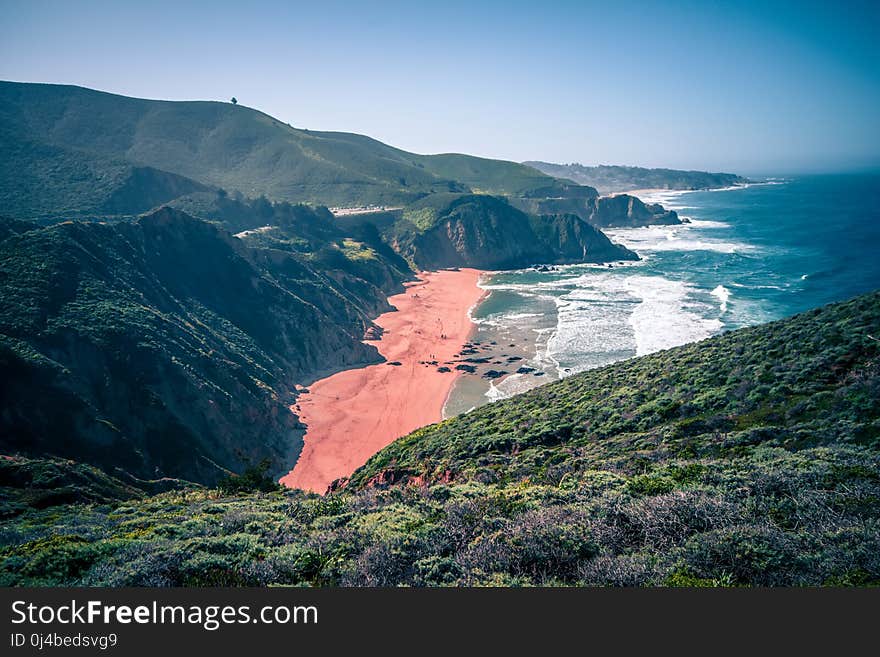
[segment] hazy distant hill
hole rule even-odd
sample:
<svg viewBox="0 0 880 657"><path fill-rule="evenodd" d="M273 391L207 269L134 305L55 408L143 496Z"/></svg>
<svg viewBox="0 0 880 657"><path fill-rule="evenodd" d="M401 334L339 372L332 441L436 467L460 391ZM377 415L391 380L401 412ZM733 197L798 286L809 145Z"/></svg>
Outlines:
<svg viewBox="0 0 880 657"><path fill-rule="evenodd" d="M252 108L220 102L174 102L136 99L72 86L0 82L0 206L7 215L25 218L141 212L186 193L214 186L253 197L264 195L271 200L345 206L363 204L403 205L430 193L478 190L484 193L517 195L535 187L553 187L555 180L522 164L458 155L415 155L361 135L296 129Z"/></svg>
<svg viewBox="0 0 880 657"><path fill-rule="evenodd" d="M638 167L601 165L597 166L585 166L577 163L567 164L556 164L538 161L530 161L523 163L551 176L571 180L579 184L593 187L603 194L640 189L692 190L721 188L748 182L746 178L731 173L713 173L698 171L687 171L668 169L651 169Z"/></svg>

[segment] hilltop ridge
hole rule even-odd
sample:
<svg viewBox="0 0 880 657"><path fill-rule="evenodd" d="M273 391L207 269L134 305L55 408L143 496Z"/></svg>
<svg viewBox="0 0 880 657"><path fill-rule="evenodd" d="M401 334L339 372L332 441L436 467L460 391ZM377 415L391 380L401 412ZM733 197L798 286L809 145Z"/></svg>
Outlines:
<svg viewBox="0 0 880 657"><path fill-rule="evenodd" d="M7 154L0 163L0 203L8 214L23 218L69 215L87 216L111 210L137 212L147 210L136 203L127 209L118 203L125 187L139 183L146 189L140 194L161 203L208 186L255 197L266 196L269 200L336 206L368 204L403 205L431 193L479 191L486 194L518 195L537 186L554 186L554 179L522 164L455 154L419 155L403 151L362 135L295 128L257 110L240 105L209 101L165 101L137 99L73 86L0 82L0 140Z"/></svg>

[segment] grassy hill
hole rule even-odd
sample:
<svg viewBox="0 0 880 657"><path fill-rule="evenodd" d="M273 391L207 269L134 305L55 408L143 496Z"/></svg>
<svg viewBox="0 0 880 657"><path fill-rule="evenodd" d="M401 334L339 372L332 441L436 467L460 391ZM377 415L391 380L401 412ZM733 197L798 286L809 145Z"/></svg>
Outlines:
<svg viewBox="0 0 880 657"><path fill-rule="evenodd" d="M5 156L0 160L0 206L7 215L22 218L49 218L146 211L141 198L130 208L119 203L120 188L143 186L141 196L161 203L206 186L272 200L338 206L369 204L401 205L436 192L467 192L472 188L489 194L519 194L537 186L553 186L554 179L521 164L459 155L414 155L358 134L300 130L258 111L243 106L217 102L174 102L137 99L71 86L0 82L0 142Z"/></svg>
<svg viewBox="0 0 880 657"><path fill-rule="evenodd" d="M459 154L413 155L413 160L438 177L458 181L465 184L477 193L511 196L522 196L536 189L545 188L551 189L561 183L531 167L518 163Z"/></svg>
<svg viewBox="0 0 880 657"><path fill-rule="evenodd" d="M335 492L323 498L298 491L230 492L231 488L176 491L133 501L125 490L117 502L100 501L40 509L8 508L0 539L0 580L3 584L222 585L310 584L315 585L666 585L671 586L880 585L880 342L880 293L874 293L787 319L590 371L420 430L384 449ZM104 497L113 486L101 482Z"/></svg>

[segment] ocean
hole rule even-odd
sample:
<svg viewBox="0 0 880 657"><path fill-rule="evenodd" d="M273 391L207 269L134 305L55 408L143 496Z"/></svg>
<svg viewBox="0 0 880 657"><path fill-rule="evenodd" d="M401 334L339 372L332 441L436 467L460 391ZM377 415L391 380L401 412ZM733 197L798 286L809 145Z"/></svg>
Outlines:
<svg viewBox="0 0 880 657"><path fill-rule="evenodd" d="M519 359L506 375L493 381L474 376L461 376L449 397L443 414L452 416L472 408L584 370L706 338L728 330L770 321L880 288L880 174L767 178L758 184L722 190L639 194L645 202L660 202L691 222L683 225L604 230L609 237L640 254L640 262L560 266L551 271L518 270L488 274L481 283L489 295L470 313L477 326L475 340L499 345Z"/></svg>

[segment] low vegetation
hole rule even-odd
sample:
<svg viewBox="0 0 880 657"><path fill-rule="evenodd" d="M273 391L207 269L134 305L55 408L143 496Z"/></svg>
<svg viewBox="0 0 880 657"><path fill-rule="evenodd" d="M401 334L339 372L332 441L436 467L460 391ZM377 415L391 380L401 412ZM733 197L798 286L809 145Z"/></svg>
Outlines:
<svg viewBox="0 0 880 657"><path fill-rule="evenodd" d="M764 586L797 585L880 586L880 360L880 292L787 319L588 372L418 431L383 450L336 492L323 497L301 492L204 489L166 492L152 497L13 510L0 531L0 583L7 585L466 585Z"/></svg>

